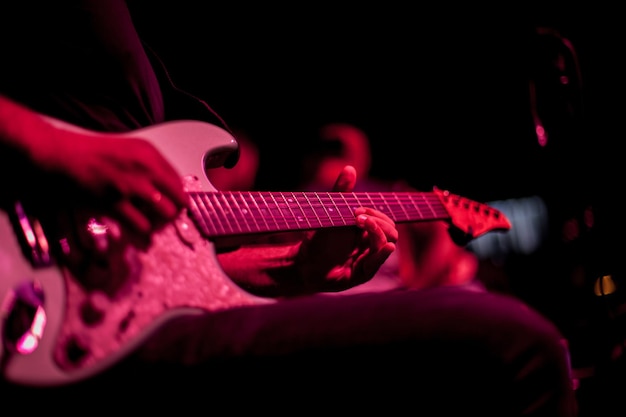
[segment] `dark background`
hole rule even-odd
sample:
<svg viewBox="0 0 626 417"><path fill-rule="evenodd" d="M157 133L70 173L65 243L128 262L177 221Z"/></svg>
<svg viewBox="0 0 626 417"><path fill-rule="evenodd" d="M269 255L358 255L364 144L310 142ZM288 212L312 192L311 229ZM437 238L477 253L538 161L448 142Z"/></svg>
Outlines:
<svg viewBox="0 0 626 417"><path fill-rule="evenodd" d="M617 20L618 11L582 5L557 7L509 4L505 9L442 5L423 8L410 5L319 3L275 6L264 4L207 4L200 8L196 2L182 0L175 2L133 2L139 27L147 40L163 57L176 83L200 95L233 126L245 128L262 144L263 155L262 185L293 186L290 170L297 167L299 152L305 152L317 126L327 121L350 121L364 128L371 136L375 151L374 172L378 177L405 177L421 188L439 186L482 200L534 193L537 186L545 187L546 177L580 176L598 161L590 153L603 152L615 141L605 123L617 121L601 113L599 121L593 111L605 112L607 100L614 106L617 84L622 84L621 43L621 24L611 25L611 19ZM534 31L540 25L555 28L574 44L583 78L564 91L558 91L558 75L547 57L540 55L550 40L538 41ZM537 100L552 107L550 116L558 126L549 133L554 136L546 149L538 147L530 117L528 79L539 73L544 77L544 88ZM565 105L584 103L569 120L564 120ZM577 131L559 138L557 129L568 129L575 125ZM566 70L575 73L571 62Z"/></svg>
<svg viewBox="0 0 626 417"><path fill-rule="evenodd" d="M161 55L176 83L206 100L233 127L245 129L259 144L262 158L258 187L282 190L296 186L300 157L310 150L318 125L338 120L357 124L371 136L374 153L373 175L388 179L405 179L418 189L444 188L480 202L539 195L549 206L549 235L541 249L531 254L511 254L497 265L506 272L508 289L543 310L563 328L573 345L574 360L583 365L607 356L605 351L623 339L621 324L616 324L622 302L621 286L612 298L595 296L593 292L597 278L608 273L621 285L624 227L621 214L621 149L624 136L624 26L619 8L581 3L532 3L480 6L441 5L385 2L345 4L336 3L258 4L178 2L135 1L136 22L146 41ZM548 146L539 147L531 116L534 105L549 133ZM576 225L574 238L564 238L565 225ZM559 36L538 35L538 28L554 29ZM533 101L528 86L533 80L538 94Z"/></svg>

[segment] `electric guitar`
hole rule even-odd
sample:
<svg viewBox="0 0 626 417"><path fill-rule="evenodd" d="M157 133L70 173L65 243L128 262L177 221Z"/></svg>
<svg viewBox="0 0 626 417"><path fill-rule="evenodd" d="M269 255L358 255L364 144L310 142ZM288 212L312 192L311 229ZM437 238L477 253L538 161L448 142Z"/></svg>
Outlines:
<svg viewBox="0 0 626 417"><path fill-rule="evenodd" d="M230 280L219 265L215 244L216 238L254 234L355 226L354 207L365 206L377 208L398 223L444 220L462 237L470 239L494 230L509 230L509 220L498 210L436 188L431 192L222 192L215 189L206 176L207 170L223 164L227 156L237 150L237 142L228 132L212 124L186 120L165 123L131 132L133 137L143 137L157 147L182 174L190 200L189 208L172 224L157 232L148 248L140 248L121 239L110 239L110 228L98 217L96 208L69 207L58 216L74 217L103 250L95 252L83 247L73 237L73 231L55 227L52 232L19 202L0 212L0 377L18 384L37 386L61 385L90 377L113 365L145 340L169 320L182 315L203 314L240 306L281 302L247 292ZM85 130L47 117L50 122L72 129ZM71 254L73 262L67 262L63 254ZM112 134L125 138L125 134Z"/></svg>

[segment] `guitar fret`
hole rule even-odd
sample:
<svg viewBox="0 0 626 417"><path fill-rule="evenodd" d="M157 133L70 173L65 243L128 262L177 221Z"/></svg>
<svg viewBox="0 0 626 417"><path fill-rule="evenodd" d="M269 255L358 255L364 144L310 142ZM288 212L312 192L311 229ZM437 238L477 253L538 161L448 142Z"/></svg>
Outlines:
<svg viewBox="0 0 626 417"><path fill-rule="evenodd" d="M324 225L320 220L313 203L309 197L311 193L305 192L301 192L297 193L290 193L297 202L301 200L307 203L303 206L300 202L299 207L301 216L297 218L300 228L313 229ZM306 226L302 226L306 223Z"/></svg>
<svg viewBox="0 0 626 417"><path fill-rule="evenodd" d="M346 221L341 212L335 200L336 199L331 198L331 193L314 193L320 205L323 209L326 216L330 222L330 225L347 225ZM350 218L354 218L354 214L350 212Z"/></svg>
<svg viewBox="0 0 626 417"><path fill-rule="evenodd" d="M240 211L238 206L233 204L232 193L228 192L220 193L222 197L215 197L219 199L222 212L222 217L229 226L230 224L229 233L232 234L249 233L250 229L243 212Z"/></svg>
<svg viewBox="0 0 626 417"><path fill-rule="evenodd" d="M224 224L220 216L221 208L218 204L216 207L216 201L214 201L215 197L218 193L205 193L204 196L203 201L205 204L205 216L210 222L210 224L214 226L214 232L224 234L228 233L228 230Z"/></svg>
<svg viewBox="0 0 626 417"><path fill-rule="evenodd" d="M426 209L428 206L424 204L421 198L415 199L408 198L411 200L411 204L407 204L407 208L406 210L408 218L423 218L423 209ZM399 198L401 202L407 200L406 196L401 196L404 198Z"/></svg>
<svg viewBox="0 0 626 417"><path fill-rule="evenodd" d="M191 193L194 203L194 213L202 220L202 224L204 232L208 234L216 234L218 230L213 222L210 214L212 211L207 208L207 202L205 198L206 197L205 193Z"/></svg>
<svg viewBox="0 0 626 417"><path fill-rule="evenodd" d="M310 192L308 193L302 193L302 194L309 204L311 215L310 217L316 220L319 226L326 226L334 224L328 212L326 209L326 205L323 200L320 196L320 193L314 192ZM324 214L324 216L320 218L320 214Z"/></svg>
<svg viewBox="0 0 626 417"><path fill-rule="evenodd" d="M223 227L225 233L230 234L234 233L238 231L236 227L237 225L232 216L232 212L227 204L227 201L225 201L224 193L213 193L211 196L215 207L217 207L216 214L219 219L220 219L220 223Z"/></svg>
<svg viewBox="0 0 626 417"><path fill-rule="evenodd" d="M442 211L445 211L445 215L447 216L447 213L441 204L441 203L438 198L436 199L432 199L422 198L425 202L427 204L427 208L429 209L432 216L437 216L438 214L441 215ZM444 209L440 211L438 213L437 208L438 207ZM433 207L433 203L437 203L436 205L437 207Z"/></svg>
<svg viewBox="0 0 626 417"><path fill-rule="evenodd" d="M244 233L254 231L256 230L256 228L252 229L250 224L248 221L249 217L245 215L247 214L247 209L242 209L237 200L233 192L227 192L223 194L223 198L227 205L230 200L231 204L230 205L231 209L229 213L233 218L237 225L239 226L238 231Z"/></svg>
<svg viewBox="0 0 626 417"><path fill-rule="evenodd" d="M417 196L417 198L414 198L410 195L401 194L403 195L395 195L403 206L408 219L425 219L425 213L429 211L432 212L432 210L428 203L424 200L422 196Z"/></svg>
<svg viewBox="0 0 626 417"><path fill-rule="evenodd" d="M340 208L339 203L336 199L331 199L332 207L328 210L331 210L333 214L333 218L339 218L341 225L346 225L350 224L351 225L355 224L354 214L351 210L349 218L349 223L345 217L344 217ZM339 222L335 222L335 224L339 224ZM345 201L342 197L342 201L345 202Z"/></svg>
<svg viewBox="0 0 626 417"><path fill-rule="evenodd" d="M342 220L344 225L354 225L356 221L354 215L354 209L356 209L356 204L351 205L348 200L347 195L354 197L354 193L339 193L343 203L342 205L337 205L338 212Z"/></svg>
<svg viewBox="0 0 626 417"><path fill-rule="evenodd" d="M311 228L311 219L307 212L305 211L299 203L294 193L290 193L291 197L287 198L284 193L280 193L280 197L281 197L284 203L284 207L286 207L290 216L291 221L284 217L285 221L289 224L290 229L294 229ZM294 207L298 210L298 215L294 211ZM306 223L306 227L302 227L303 222Z"/></svg>
<svg viewBox="0 0 626 417"><path fill-rule="evenodd" d="M192 215L195 219L197 223L201 223L197 225L204 231L208 230L207 223L206 225L206 220L202 214L199 206L198 197L197 193L189 193L190 199L190 210Z"/></svg>
<svg viewBox="0 0 626 417"><path fill-rule="evenodd" d="M302 222L306 223L305 229L306 228L310 227L309 219L304 214L300 206L293 193L291 193L291 197L287 197L287 193L277 193L278 198L274 195L276 203L281 209L282 218L286 225L287 229L292 230L302 229Z"/></svg>
<svg viewBox="0 0 626 417"><path fill-rule="evenodd" d="M347 226L348 224L352 225L355 224L354 214L353 210L349 210L349 206L347 211L345 212L349 213L347 219L343 214L341 208L339 207L337 199L333 198L328 198L329 194L326 194L328 200L325 204L320 199L321 204L326 207L326 211L328 214L332 224L336 226ZM344 198L341 200L345 202Z"/></svg>
<svg viewBox="0 0 626 417"><path fill-rule="evenodd" d="M262 218L271 221L267 225L267 230L273 230L279 228L279 224L277 220L277 216L276 216L272 207L268 202L266 196L270 194L261 192L257 195L260 197L260 200L257 200L257 205L261 214Z"/></svg>
<svg viewBox="0 0 626 417"><path fill-rule="evenodd" d="M402 219L405 220L409 218L409 216L407 210L405 206L401 201L399 197L399 194L393 192L393 196L395 201L395 206L400 208L403 216Z"/></svg>
<svg viewBox="0 0 626 417"><path fill-rule="evenodd" d="M300 229L299 222L303 220L308 220L302 217L298 218L294 213L288 200L285 198L284 193L268 193L275 207L275 213L280 215L279 220L281 221L281 225L277 223L278 230L295 230Z"/></svg>
<svg viewBox="0 0 626 417"><path fill-rule="evenodd" d="M315 228L332 226L336 224L333 220L330 210L331 200L329 200L325 203L321 203L317 193L305 192L295 194L297 201L307 203L305 204L299 204L298 209L302 214L302 218L299 223L301 225L304 220L307 224L307 228Z"/></svg>
<svg viewBox="0 0 626 417"><path fill-rule="evenodd" d="M265 218L259 215L255 216L255 209L258 213L258 206L252 207L249 205L242 192L232 192L232 197L243 214L247 215L247 218L251 220L254 224L254 228L251 227L249 222L246 222L248 226L248 231L261 231L267 229L267 223L265 223L266 227L265 229L260 227L258 220L259 218L265 222ZM239 200L243 205L243 209L238 202Z"/></svg>
<svg viewBox="0 0 626 417"><path fill-rule="evenodd" d="M394 196L402 209L402 213L405 217L401 219L399 218L395 221L403 221L403 220L419 218L419 219L423 218L422 211L420 207L420 203L418 200L417 202L409 196L403 194L395 193Z"/></svg>
<svg viewBox="0 0 626 417"><path fill-rule="evenodd" d="M425 198L421 197L422 198L418 198L417 205L415 206L417 210L419 213L420 217L422 217L427 213L431 214L429 215L434 215L435 212L431 204L428 200L429 199Z"/></svg>
<svg viewBox="0 0 626 417"><path fill-rule="evenodd" d="M365 197L368 201L368 204L364 204L361 200L360 203L363 206L370 206L388 215L390 214L389 210L385 210L389 208L388 207L379 205L380 204L376 204L372 198L372 194L370 193L360 193L361 198Z"/></svg>
<svg viewBox="0 0 626 417"><path fill-rule="evenodd" d="M207 220L203 213L202 206L201 208L202 202L199 193L190 193L191 200L193 204L192 203L191 210L192 214L194 214L196 219L196 223L201 222L202 230L208 231L208 227Z"/></svg>
<svg viewBox="0 0 626 417"><path fill-rule="evenodd" d="M380 193L370 194L369 198L372 203L372 205L382 212L390 216L393 214L396 218L400 218L398 213L397 206L390 204L389 200L385 198L385 195L390 195L395 196L395 193L388 194L384 194L379 192Z"/></svg>
<svg viewBox="0 0 626 417"><path fill-rule="evenodd" d="M245 194L240 194L243 199L247 199L247 204L251 211L252 215L255 219L261 219L263 223L264 227L259 226L259 231L266 231L271 230L270 224L268 222L268 216L270 221L274 218L266 215L267 211L259 204L259 199L256 199L253 197L253 192L248 192ZM261 199L263 202L265 200ZM251 202L252 204L248 203Z"/></svg>
<svg viewBox="0 0 626 417"><path fill-rule="evenodd" d="M276 203L275 198L272 193L268 193L262 192L260 194L262 201L264 205L263 209L264 213L264 217L269 217L273 222L273 227L270 228L270 230L276 229L280 229L282 224L284 226L284 217Z"/></svg>

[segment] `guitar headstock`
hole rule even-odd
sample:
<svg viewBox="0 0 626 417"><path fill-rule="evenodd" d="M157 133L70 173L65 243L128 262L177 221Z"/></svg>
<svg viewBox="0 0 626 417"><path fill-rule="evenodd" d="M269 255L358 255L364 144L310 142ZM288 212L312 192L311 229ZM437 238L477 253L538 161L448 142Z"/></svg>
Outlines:
<svg viewBox="0 0 626 417"><path fill-rule="evenodd" d="M486 204L474 201L435 187L433 191L439 198L441 202L445 207L450 217L451 228L450 233L456 243L463 245L473 239L491 231L507 231L511 229L511 224L507 217L500 211Z"/></svg>

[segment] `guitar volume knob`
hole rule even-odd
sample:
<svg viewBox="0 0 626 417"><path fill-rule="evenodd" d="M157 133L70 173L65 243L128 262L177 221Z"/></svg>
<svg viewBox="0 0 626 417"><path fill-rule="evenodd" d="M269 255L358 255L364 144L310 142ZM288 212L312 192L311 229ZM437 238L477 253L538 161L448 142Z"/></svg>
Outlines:
<svg viewBox="0 0 626 417"><path fill-rule="evenodd" d="M42 287L35 281L27 281L21 283L12 290L8 295L3 308L3 328L2 337L5 348L12 353L27 354L31 353L37 348L42 337L45 329L47 319L44 304L45 299Z"/></svg>

